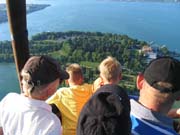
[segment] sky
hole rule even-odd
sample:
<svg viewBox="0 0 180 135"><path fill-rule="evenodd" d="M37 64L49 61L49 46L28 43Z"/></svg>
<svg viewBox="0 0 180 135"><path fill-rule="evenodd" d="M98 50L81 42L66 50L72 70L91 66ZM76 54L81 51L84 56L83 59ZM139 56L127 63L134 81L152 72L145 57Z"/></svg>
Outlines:
<svg viewBox="0 0 180 135"><path fill-rule="evenodd" d="M5 3L6 0L0 0L0 3Z"/></svg>

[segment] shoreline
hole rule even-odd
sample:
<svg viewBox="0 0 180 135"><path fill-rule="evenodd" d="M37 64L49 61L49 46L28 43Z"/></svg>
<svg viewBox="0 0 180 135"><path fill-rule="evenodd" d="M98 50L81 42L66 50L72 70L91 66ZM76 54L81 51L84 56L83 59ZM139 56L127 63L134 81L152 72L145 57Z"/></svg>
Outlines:
<svg viewBox="0 0 180 135"><path fill-rule="evenodd" d="M42 10L52 5L48 4L26 4L26 14L28 14L38 11ZM0 24L5 23L8 21L7 12L6 8L6 4L0 4Z"/></svg>

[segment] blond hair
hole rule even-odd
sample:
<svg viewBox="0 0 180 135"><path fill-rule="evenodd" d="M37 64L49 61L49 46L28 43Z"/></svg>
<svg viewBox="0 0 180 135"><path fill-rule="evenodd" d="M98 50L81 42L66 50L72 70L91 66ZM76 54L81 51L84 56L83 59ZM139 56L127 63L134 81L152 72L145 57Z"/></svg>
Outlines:
<svg viewBox="0 0 180 135"><path fill-rule="evenodd" d="M122 70L121 65L117 59L113 57L109 56L101 62L99 66L100 75L104 77L105 79L109 81L113 80L117 80L118 79L120 74L121 74Z"/></svg>
<svg viewBox="0 0 180 135"><path fill-rule="evenodd" d="M70 64L66 69L66 70L69 74L70 78L69 76L69 79L74 82L78 82L79 80L83 78L83 73L82 69L80 65L76 63L72 63L74 64Z"/></svg>

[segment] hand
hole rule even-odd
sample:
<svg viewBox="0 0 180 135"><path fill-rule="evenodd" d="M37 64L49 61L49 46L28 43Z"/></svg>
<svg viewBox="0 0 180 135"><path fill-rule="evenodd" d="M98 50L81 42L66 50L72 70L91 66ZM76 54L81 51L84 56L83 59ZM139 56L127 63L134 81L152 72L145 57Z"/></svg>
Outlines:
<svg viewBox="0 0 180 135"><path fill-rule="evenodd" d="M3 135L3 130L1 126L0 129L0 135Z"/></svg>
<svg viewBox="0 0 180 135"><path fill-rule="evenodd" d="M176 109L171 109L168 113L167 115L172 118L174 119L175 118L180 118L180 108Z"/></svg>
<svg viewBox="0 0 180 135"><path fill-rule="evenodd" d="M103 83L102 79L103 78L99 77L94 81L93 86L93 92L97 92L95 91L103 85Z"/></svg>

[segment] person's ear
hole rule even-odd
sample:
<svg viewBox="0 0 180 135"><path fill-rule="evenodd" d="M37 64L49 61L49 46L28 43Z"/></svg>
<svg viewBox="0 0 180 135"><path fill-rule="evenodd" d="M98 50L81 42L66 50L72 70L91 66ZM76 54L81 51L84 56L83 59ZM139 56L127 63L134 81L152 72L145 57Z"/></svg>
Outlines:
<svg viewBox="0 0 180 135"><path fill-rule="evenodd" d="M180 96L179 96L175 98L177 100L175 101L180 101ZM175 96L176 95L180 95L180 91L176 92ZM180 114L180 108L179 110L179 116Z"/></svg>
<svg viewBox="0 0 180 135"><path fill-rule="evenodd" d="M82 84L84 82L84 78L82 77L80 77L79 82L79 84Z"/></svg>
<svg viewBox="0 0 180 135"><path fill-rule="evenodd" d="M119 76L119 80L122 80L122 73L120 73Z"/></svg>
<svg viewBox="0 0 180 135"><path fill-rule="evenodd" d="M69 83L68 78L66 81L65 79L65 84L68 85L69 85Z"/></svg>
<svg viewBox="0 0 180 135"><path fill-rule="evenodd" d="M143 86L144 78L143 74L139 74L137 77L136 81L136 85L138 90L141 90Z"/></svg>

